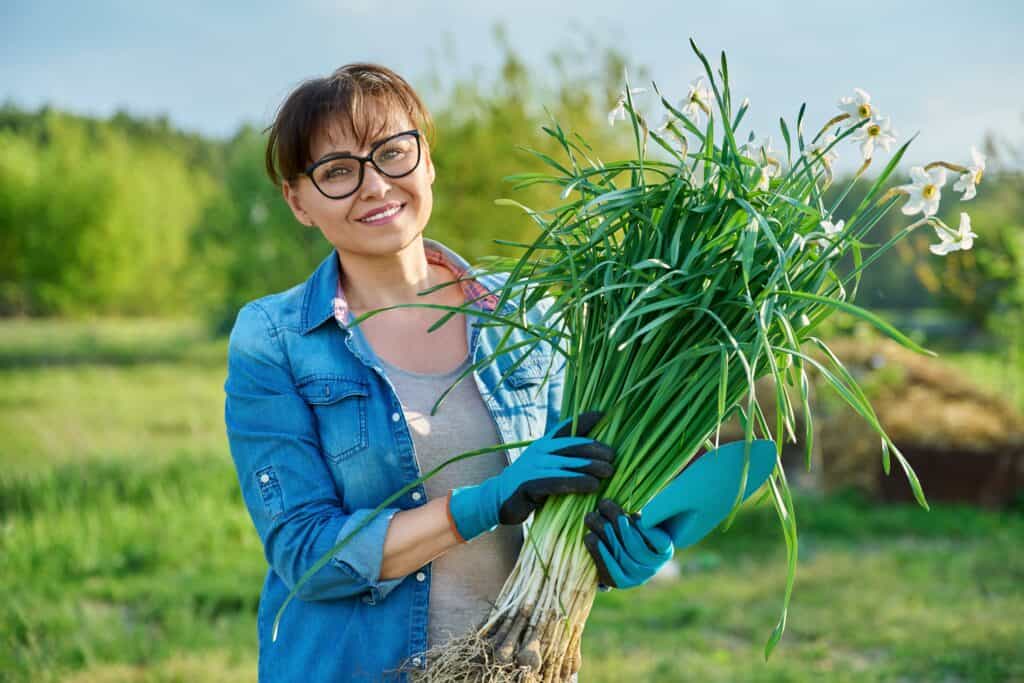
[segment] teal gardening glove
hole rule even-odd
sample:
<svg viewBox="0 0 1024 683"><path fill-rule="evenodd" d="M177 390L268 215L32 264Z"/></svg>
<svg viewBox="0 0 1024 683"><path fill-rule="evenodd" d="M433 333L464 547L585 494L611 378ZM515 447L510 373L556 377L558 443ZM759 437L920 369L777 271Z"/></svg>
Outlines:
<svg viewBox="0 0 1024 683"><path fill-rule="evenodd" d="M727 444L698 458L673 480L638 513L628 514L611 499L602 499L595 510L585 517L585 524L590 531L584 537L584 544L596 564L600 590L632 588L647 582L673 557L674 551L697 543L727 517L732 508L740 485L744 462L744 441ZM750 462L743 496L744 500L761 487L775 468L776 450L772 441L754 440L750 449Z"/></svg>
<svg viewBox="0 0 1024 683"><path fill-rule="evenodd" d="M597 510L588 513L585 518L585 524L591 531L584 536L584 544L594 560L597 569L600 589L607 590L613 587L624 589L642 585L657 573L674 555L674 546L671 535L656 526L647 528L640 524L641 513L627 514L617 503L605 497L598 503Z"/></svg>
<svg viewBox="0 0 1024 683"><path fill-rule="evenodd" d="M585 436L597 423L603 415L599 410L579 414L576 436L571 435L571 418L562 421L542 437L530 444L520 456L500 473L477 485L452 489L449 506L453 522L462 538L467 541L502 524L520 524L544 503L548 496L572 493L591 493L599 490L600 480L610 478L614 472L614 452L611 447Z"/></svg>

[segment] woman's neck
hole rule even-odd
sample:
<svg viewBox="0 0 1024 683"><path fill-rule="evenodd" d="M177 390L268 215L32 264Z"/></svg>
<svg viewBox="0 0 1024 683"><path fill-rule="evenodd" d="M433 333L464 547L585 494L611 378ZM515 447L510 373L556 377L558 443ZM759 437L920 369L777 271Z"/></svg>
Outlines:
<svg viewBox="0 0 1024 683"><path fill-rule="evenodd" d="M353 310L364 311L400 304L429 302L431 297L416 295L421 291L438 284L454 279L452 273L442 266L432 265L426 259L422 238L418 238L399 252L376 257L359 254L346 253L341 261L342 265L341 283L348 306Z"/></svg>

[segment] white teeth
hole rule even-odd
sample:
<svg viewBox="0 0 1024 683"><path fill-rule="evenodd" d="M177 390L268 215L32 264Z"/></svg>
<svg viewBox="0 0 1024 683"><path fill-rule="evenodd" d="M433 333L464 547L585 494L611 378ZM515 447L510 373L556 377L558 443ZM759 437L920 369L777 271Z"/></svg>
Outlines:
<svg viewBox="0 0 1024 683"><path fill-rule="evenodd" d="M391 209L382 212L376 213L360 220L364 222L378 220L382 218L391 216L397 213L402 207L400 205L394 207Z"/></svg>

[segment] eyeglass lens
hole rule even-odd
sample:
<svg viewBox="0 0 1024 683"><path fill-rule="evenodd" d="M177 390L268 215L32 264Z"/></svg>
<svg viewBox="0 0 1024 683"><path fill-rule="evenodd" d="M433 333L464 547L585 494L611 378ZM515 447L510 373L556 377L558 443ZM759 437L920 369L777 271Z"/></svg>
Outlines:
<svg viewBox="0 0 1024 683"><path fill-rule="evenodd" d="M414 169L418 161L418 141L415 135L403 134L388 140L374 150L372 154L372 160L380 171L387 176L398 177L408 174ZM353 193L360 185L360 160L349 158L339 158L322 163L313 170L313 179L319 189L328 196L337 197Z"/></svg>

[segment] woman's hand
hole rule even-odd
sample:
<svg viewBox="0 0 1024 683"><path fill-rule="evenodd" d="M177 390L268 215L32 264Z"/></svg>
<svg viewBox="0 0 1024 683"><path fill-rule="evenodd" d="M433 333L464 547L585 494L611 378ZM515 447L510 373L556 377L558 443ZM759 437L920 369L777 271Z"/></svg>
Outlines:
<svg viewBox="0 0 1024 683"><path fill-rule="evenodd" d="M600 582L607 587L629 588L646 582L670 559L676 549L684 549L698 542L722 522L733 508L741 483L745 483L743 501L761 487L775 469L777 457L773 441L760 439L747 444L741 441L726 444L697 458L644 506L642 518L639 512L629 516L611 499L600 500L597 511L589 512L584 522L591 531L583 540L597 567Z"/></svg>
<svg viewBox="0 0 1024 683"><path fill-rule="evenodd" d="M585 515L585 524L591 531L584 536L584 544L597 566L599 582L605 586L623 589L635 587L647 583L674 555L674 545L670 534L656 526L647 528L639 523L640 513L627 514L616 502L606 498L600 501L596 510Z"/></svg>
<svg viewBox="0 0 1024 683"><path fill-rule="evenodd" d="M599 490L600 480L610 478L614 472L614 450L607 445L585 437L604 414L596 410L579 415L576 437L571 435L571 419L564 420L526 448L522 455L500 473L478 485L453 489L449 507L455 527L466 541L501 524L520 524L535 510L542 506L548 496L575 493L591 493Z"/></svg>

